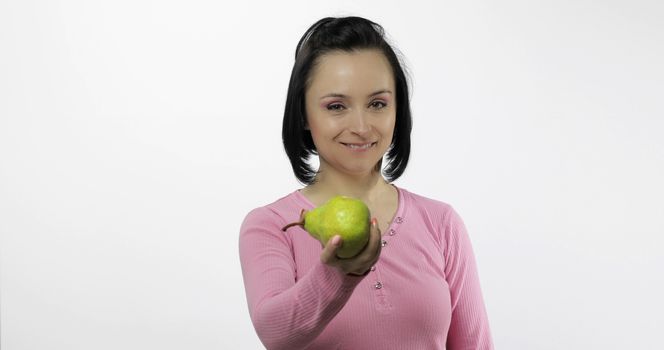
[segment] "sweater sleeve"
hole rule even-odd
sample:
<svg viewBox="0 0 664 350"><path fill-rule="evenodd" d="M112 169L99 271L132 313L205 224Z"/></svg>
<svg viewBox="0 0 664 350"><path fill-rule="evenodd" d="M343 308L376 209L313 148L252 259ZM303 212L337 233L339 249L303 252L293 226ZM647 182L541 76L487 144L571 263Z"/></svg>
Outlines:
<svg viewBox="0 0 664 350"><path fill-rule="evenodd" d="M463 221L454 209L450 208L446 219L444 230L446 244L444 253L445 263L445 275L450 288L451 306L451 322L447 340L447 349L452 350L480 349L485 350L493 349L493 345L489 325L488 318L483 300L476 263L470 240Z"/></svg>
<svg viewBox="0 0 664 350"><path fill-rule="evenodd" d="M307 347L324 329L345 304L362 277L348 275L319 261L306 274L296 281L296 268L289 236L280 230L284 223L280 217L268 208L263 207L251 211L246 217L240 229L239 250L246 295L251 319L259 338L268 349L298 349Z"/></svg>

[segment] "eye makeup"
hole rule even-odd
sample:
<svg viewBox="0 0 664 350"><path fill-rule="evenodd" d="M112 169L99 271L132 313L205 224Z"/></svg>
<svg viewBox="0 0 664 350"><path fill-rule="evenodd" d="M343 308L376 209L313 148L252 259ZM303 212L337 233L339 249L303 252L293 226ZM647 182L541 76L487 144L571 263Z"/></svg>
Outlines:
<svg viewBox="0 0 664 350"><path fill-rule="evenodd" d="M344 104L343 100L337 99L331 100L327 100L326 101L324 97L320 104L320 108L325 109L332 110L338 105L344 108ZM389 93L382 93L385 95L376 98L377 95L371 96L372 99L368 102L367 106L370 106L377 102L382 103L385 107L391 104L391 97Z"/></svg>

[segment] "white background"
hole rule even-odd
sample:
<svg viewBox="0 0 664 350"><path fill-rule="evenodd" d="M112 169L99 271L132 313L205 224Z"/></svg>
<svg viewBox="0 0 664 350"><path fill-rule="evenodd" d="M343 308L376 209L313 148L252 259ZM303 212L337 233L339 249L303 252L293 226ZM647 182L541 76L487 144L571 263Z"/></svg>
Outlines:
<svg viewBox="0 0 664 350"><path fill-rule="evenodd" d="M498 349L661 349L664 320L664 238L664 95L664 7L660 1L434 1L240 2L208 1L66 1L0 0L0 143L1 349L260 349L248 315L238 255L238 231L245 214L299 188L281 145L281 124L287 86L297 40L312 23L326 15L361 15L382 24L405 57L412 76L413 144L410 168L396 184L411 191L452 204L466 222L474 247L495 343Z"/></svg>

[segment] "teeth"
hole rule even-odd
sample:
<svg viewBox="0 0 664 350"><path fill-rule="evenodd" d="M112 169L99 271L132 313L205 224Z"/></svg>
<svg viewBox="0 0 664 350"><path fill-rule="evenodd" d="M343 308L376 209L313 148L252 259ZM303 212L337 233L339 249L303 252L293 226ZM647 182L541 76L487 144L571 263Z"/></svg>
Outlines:
<svg viewBox="0 0 664 350"><path fill-rule="evenodd" d="M367 143L369 144L362 145L346 144L352 149L365 149L369 148L372 144L373 143Z"/></svg>

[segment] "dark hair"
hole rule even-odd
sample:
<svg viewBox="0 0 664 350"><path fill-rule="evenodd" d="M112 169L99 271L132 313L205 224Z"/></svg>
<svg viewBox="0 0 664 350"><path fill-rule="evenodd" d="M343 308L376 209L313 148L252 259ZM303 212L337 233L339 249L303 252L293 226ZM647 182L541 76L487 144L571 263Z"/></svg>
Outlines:
<svg viewBox="0 0 664 350"><path fill-rule="evenodd" d="M378 49L384 54L391 66L395 82L396 94L396 119L392 142L387 153L387 165L383 173L390 182L395 180L403 174L408 163L410 151L410 137L412 122L409 100L408 84L404 70L393 48L386 42L384 29L378 24L360 17L346 17L338 18L326 17L313 24L300 39L295 52L295 62L291 73L284 114L282 132L283 144L297 179L304 184L310 184L314 181L316 172L307 161L311 155L318 155L311 134L306 128L305 90L309 85L310 74L318 59L322 55L331 51L340 50L350 52L362 49ZM382 164L382 159L377 164L378 170Z"/></svg>

